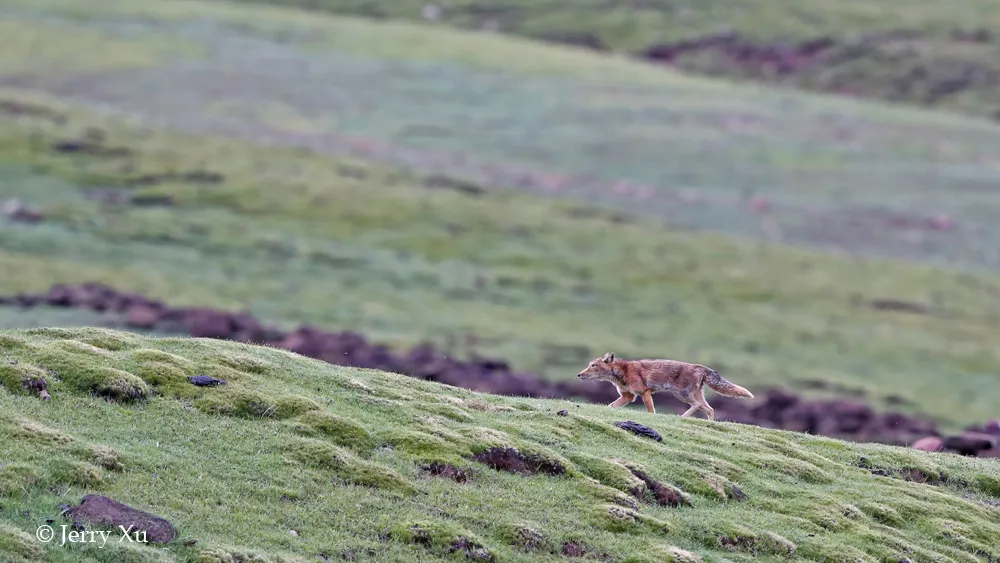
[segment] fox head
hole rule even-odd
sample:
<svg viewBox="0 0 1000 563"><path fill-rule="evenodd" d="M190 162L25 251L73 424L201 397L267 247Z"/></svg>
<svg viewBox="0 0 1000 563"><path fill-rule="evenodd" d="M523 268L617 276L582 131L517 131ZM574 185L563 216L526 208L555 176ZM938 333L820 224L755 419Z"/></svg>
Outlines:
<svg viewBox="0 0 1000 563"><path fill-rule="evenodd" d="M609 352L602 356L591 361L585 369L578 374L579 378L585 380L606 380L614 377L613 366L615 359L614 354Z"/></svg>

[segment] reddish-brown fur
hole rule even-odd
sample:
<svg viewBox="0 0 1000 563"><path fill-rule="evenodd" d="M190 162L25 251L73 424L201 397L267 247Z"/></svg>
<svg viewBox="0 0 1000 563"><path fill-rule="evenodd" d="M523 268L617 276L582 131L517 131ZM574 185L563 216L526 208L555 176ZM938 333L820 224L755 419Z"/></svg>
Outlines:
<svg viewBox="0 0 1000 563"><path fill-rule="evenodd" d="M651 395L658 391L668 391L685 403L692 406L680 416L691 416L700 410L711 420L715 420L714 410L704 398L703 386L707 385L723 396L753 398L753 394L748 390L725 379L715 371L703 365L664 359L627 360L615 357L611 352L595 359L577 376L584 380L606 381L615 385L620 397L608 406L621 407L641 397L649 412L656 413Z"/></svg>

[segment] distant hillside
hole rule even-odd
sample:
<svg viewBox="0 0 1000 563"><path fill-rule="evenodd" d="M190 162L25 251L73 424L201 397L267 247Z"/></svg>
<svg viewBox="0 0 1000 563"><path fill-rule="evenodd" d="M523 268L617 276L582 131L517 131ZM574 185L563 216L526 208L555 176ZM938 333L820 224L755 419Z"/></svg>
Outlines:
<svg viewBox="0 0 1000 563"><path fill-rule="evenodd" d="M440 22L463 28L488 30L603 50L612 50L652 58L693 73L786 85L811 90L938 107L1000 120L1000 4L983 0L959 0L952 2L900 0L865 0L760 2L752 0L612 0L608 1L544 0L455 0L440 2L428 0L241 0L247 2L284 5L378 18L395 18Z"/></svg>
<svg viewBox="0 0 1000 563"><path fill-rule="evenodd" d="M71 561L117 562L511 561L560 561L567 557L614 562L773 561L992 561L1000 557L1000 468L995 461L844 442L755 427L551 401L490 396L383 372L337 367L280 350L207 339L155 339L109 330L53 328L0 332L0 559L6 562ZM117 534L104 546L39 542L35 535L40 526L78 525L91 530L115 529L87 519L108 513L120 521L130 513L93 497L77 508L84 495L100 495L166 520L152 522L164 544L119 543ZM663 441L630 432L613 424L624 416L654 429ZM225 380L225 385L197 386L188 379L196 375Z"/></svg>

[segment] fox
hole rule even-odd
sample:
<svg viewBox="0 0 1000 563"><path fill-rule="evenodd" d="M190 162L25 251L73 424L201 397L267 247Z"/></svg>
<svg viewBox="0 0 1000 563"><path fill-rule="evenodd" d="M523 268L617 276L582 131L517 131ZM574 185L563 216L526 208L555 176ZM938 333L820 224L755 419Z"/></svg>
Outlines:
<svg viewBox="0 0 1000 563"><path fill-rule="evenodd" d="M620 396L607 406L618 408L635 401L640 396L648 411L655 414L652 394L658 391L667 391L691 407L680 416L691 417L701 410L709 420L715 420L715 412L705 399L702 386L707 385L722 396L755 398L750 391L725 379L716 371L703 365L667 359L651 359L629 360L618 358L610 352L589 362L588 366L577 375L582 380L608 381L615 386Z"/></svg>

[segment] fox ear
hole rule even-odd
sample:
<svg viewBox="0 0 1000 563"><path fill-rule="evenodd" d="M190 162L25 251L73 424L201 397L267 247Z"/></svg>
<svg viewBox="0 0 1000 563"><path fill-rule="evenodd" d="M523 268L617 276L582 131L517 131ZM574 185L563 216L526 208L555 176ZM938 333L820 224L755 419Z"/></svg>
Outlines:
<svg viewBox="0 0 1000 563"><path fill-rule="evenodd" d="M609 363L613 362L615 358L614 354L609 352L604 355L603 360L604 362Z"/></svg>

